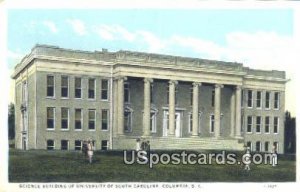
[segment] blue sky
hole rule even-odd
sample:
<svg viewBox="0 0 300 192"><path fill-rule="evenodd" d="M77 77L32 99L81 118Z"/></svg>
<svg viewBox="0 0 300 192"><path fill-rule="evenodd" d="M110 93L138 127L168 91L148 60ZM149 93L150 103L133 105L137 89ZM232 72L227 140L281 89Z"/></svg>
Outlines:
<svg viewBox="0 0 300 192"><path fill-rule="evenodd" d="M14 9L8 10L8 66L10 70L28 53L35 44L48 44L73 49L92 51L105 48L110 51L127 50L157 53L218 60L241 62L247 67L271 70L285 70L288 78L293 79L287 85L287 109L295 111L294 103L295 99L294 87L296 86L294 79L297 64L295 58L297 54L294 48L294 13L292 9L202 9L195 9L88 9L84 10L76 9L58 9L54 10L46 9Z"/></svg>

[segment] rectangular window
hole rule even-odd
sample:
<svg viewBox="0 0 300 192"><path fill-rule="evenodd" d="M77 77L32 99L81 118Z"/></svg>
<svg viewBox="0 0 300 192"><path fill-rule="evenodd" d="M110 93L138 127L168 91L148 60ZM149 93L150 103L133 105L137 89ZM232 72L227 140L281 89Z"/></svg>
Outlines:
<svg viewBox="0 0 300 192"><path fill-rule="evenodd" d="M95 99L95 79L89 79L88 82L88 98L91 99Z"/></svg>
<svg viewBox="0 0 300 192"><path fill-rule="evenodd" d="M180 86L176 85L175 86L175 105L179 104L178 103L178 87Z"/></svg>
<svg viewBox="0 0 300 192"><path fill-rule="evenodd" d="M130 132L132 131L131 124L131 120L132 116L131 118L132 113L128 111L125 111L124 114L124 131L126 132Z"/></svg>
<svg viewBox="0 0 300 192"><path fill-rule="evenodd" d="M249 146L249 148L252 152L252 144L249 140L246 145L248 148Z"/></svg>
<svg viewBox="0 0 300 192"><path fill-rule="evenodd" d="M256 98L256 106L257 108L261 108L261 100L262 92L261 91L257 91Z"/></svg>
<svg viewBox="0 0 300 192"><path fill-rule="evenodd" d="M274 117L274 125L273 123L274 127L274 133L277 134L278 133L279 125L279 118L278 117Z"/></svg>
<svg viewBox="0 0 300 192"><path fill-rule="evenodd" d="M54 129L55 127L55 108L51 107L48 107L47 110L47 129Z"/></svg>
<svg viewBox="0 0 300 192"><path fill-rule="evenodd" d="M75 80L75 98L82 98L82 79L78 77L76 77Z"/></svg>
<svg viewBox="0 0 300 192"><path fill-rule="evenodd" d="M108 130L108 110L106 109L102 109L102 115L101 113L102 117L101 122L102 120L101 127L102 125L101 129L104 130Z"/></svg>
<svg viewBox="0 0 300 192"><path fill-rule="evenodd" d="M245 91L243 89L241 92L241 106L243 109L244 105L244 97Z"/></svg>
<svg viewBox="0 0 300 192"><path fill-rule="evenodd" d="M265 152L269 152L269 142L265 142L264 149Z"/></svg>
<svg viewBox="0 0 300 192"><path fill-rule="evenodd" d="M54 143L55 145L54 140L47 140L47 150L54 150L55 146Z"/></svg>
<svg viewBox="0 0 300 192"><path fill-rule="evenodd" d="M265 107L266 109L270 109L270 92L267 91L265 95Z"/></svg>
<svg viewBox="0 0 300 192"><path fill-rule="evenodd" d="M154 87L153 83L151 83L150 90L150 102L151 104L154 103Z"/></svg>
<svg viewBox="0 0 300 192"><path fill-rule="evenodd" d="M211 106L214 107L215 101L215 90L212 90L211 102Z"/></svg>
<svg viewBox="0 0 300 192"><path fill-rule="evenodd" d="M262 142L258 141L256 143L256 151L259 152L261 151L261 143Z"/></svg>
<svg viewBox="0 0 300 192"><path fill-rule="evenodd" d="M248 116L247 119L247 133L252 133L252 120L253 122L252 118L253 120L252 116Z"/></svg>
<svg viewBox="0 0 300 192"><path fill-rule="evenodd" d="M61 140L61 150L68 150L69 148L69 141L67 140Z"/></svg>
<svg viewBox="0 0 300 192"><path fill-rule="evenodd" d="M257 116L256 119L256 133L260 133L261 131L261 116Z"/></svg>
<svg viewBox="0 0 300 192"><path fill-rule="evenodd" d="M82 128L82 109L75 109L75 130L81 130Z"/></svg>
<svg viewBox="0 0 300 192"><path fill-rule="evenodd" d="M267 116L265 118L265 133L270 133L270 118L271 117Z"/></svg>
<svg viewBox="0 0 300 192"><path fill-rule="evenodd" d="M47 97L55 97L55 83L54 76L50 75L47 75Z"/></svg>
<svg viewBox="0 0 300 192"><path fill-rule="evenodd" d="M61 108L61 129L68 129L69 127L69 109L67 108Z"/></svg>
<svg viewBox="0 0 300 192"><path fill-rule="evenodd" d="M253 105L253 101L252 103L253 98L253 94L252 90L248 90L247 93L247 106L251 108Z"/></svg>
<svg viewBox="0 0 300 192"><path fill-rule="evenodd" d="M275 92L274 95L274 109L279 109L279 106L280 96L279 92Z"/></svg>
<svg viewBox="0 0 300 192"><path fill-rule="evenodd" d="M104 100L108 100L109 83L107 79L102 79L101 82L101 99Z"/></svg>
<svg viewBox="0 0 300 192"><path fill-rule="evenodd" d="M62 76L61 79L61 97L66 98L69 96L69 80L68 76Z"/></svg>
<svg viewBox="0 0 300 192"><path fill-rule="evenodd" d="M155 112L151 112L150 117L150 132L152 133L156 133L156 113Z"/></svg>
<svg viewBox="0 0 300 192"><path fill-rule="evenodd" d="M106 140L102 140L101 143L101 150L108 150L109 145L108 147L108 141Z"/></svg>
<svg viewBox="0 0 300 192"><path fill-rule="evenodd" d="M192 107L193 103L193 86L192 84L189 90L190 92L190 104Z"/></svg>
<svg viewBox="0 0 300 192"><path fill-rule="evenodd" d="M74 147L75 145L75 150L82 150L82 141L80 140L75 140Z"/></svg>
<svg viewBox="0 0 300 192"><path fill-rule="evenodd" d="M193 115L192 112L189 116L189 132L191 133L192 132L193 122Z"/></svg>
<svg viewBox="0 0 300 192"><path fill-rule="evenodd" d="M211 115L210 118L210 132L213 133L214 133L214 122L215 120L214 115Z"/></svg>
<svg viewBox="0 0 300 192"><path fill-rule="evenodd" d="M130 87L128 82L125 82L124 85L124 102L126 103L130 103Z"/></svg>
<svg viewBox="0 0 300 192"><path fill-rule="evenodd" d="M89 109L88 114L88 129L91 130L95 130L96 118L96 110L92 109Z"/></svg>

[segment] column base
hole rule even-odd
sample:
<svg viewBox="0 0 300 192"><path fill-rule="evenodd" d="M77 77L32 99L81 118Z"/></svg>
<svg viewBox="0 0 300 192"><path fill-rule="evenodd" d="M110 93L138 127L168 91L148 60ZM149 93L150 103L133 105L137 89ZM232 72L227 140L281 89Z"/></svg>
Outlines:
<svg viewBox="0 0 300 192"><path fill-rule="evenodd" d="M237 135L233 137L236 139L245 139L241 136Z"/></svg>
<svg viewBox="0 0 300 192"><path fill-rule="evenodd" d="M192 135L189 137L195 138L199 137L198 133L197 135Z"/></svg>

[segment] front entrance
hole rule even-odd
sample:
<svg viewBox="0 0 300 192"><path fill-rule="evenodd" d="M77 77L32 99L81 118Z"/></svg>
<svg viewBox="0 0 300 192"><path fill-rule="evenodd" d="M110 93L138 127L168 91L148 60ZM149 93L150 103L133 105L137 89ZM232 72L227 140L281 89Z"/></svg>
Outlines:
<svg viewBox="0 0 300 192"><path fill-rule="evenodd" d="M180 137L182 136L181 121L181 112L176 111L175 114L175 137ZM163 136L166 137L169 135L169 113L168 111L164 111L163 124Z"/></svg>

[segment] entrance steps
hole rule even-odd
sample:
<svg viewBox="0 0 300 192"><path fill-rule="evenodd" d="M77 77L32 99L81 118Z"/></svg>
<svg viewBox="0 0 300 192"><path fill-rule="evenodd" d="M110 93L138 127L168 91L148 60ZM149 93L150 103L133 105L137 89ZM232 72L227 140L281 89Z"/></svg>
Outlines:
<svg viewBox="0 0 300 192"><path fill-rule="evenodd" d="M160 137L154 138L153 137L142 139L145 141L150 141L150 146L151 150L244 150L244 143L237 139L231 138L217 138L219 139L208 137L200 137L192 138L194 137L187 138L165 137ZM113 139L113 149L125 150L134 149L136 148L136 138L131 137L117 137Z"/></svg>

